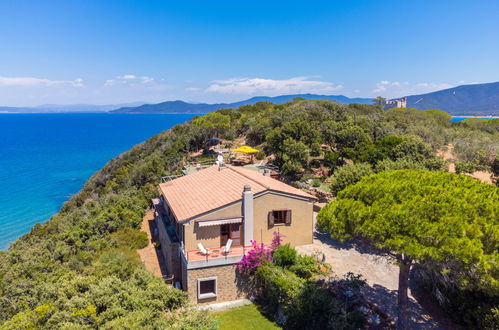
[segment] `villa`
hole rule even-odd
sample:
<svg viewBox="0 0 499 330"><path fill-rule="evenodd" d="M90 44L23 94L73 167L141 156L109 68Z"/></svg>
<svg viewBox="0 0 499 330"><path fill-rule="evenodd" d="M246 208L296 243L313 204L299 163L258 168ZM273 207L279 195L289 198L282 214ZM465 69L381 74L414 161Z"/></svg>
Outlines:
<svg viewBox="0 0 499 330"><path fill-rule="evenodd" d="M154 200L155 213L161 250L169 273L173 275L175 286L187 291L192 302L200 304L235 300L243 297L247 294L237 275L236 264L250 247L252 240L269 245L272 240L274 231L284 235L284 242L296 246L312 243L314 197L302 191L254 170L222 164L209 167L164 183L159 186L160 198Z"/></svg>

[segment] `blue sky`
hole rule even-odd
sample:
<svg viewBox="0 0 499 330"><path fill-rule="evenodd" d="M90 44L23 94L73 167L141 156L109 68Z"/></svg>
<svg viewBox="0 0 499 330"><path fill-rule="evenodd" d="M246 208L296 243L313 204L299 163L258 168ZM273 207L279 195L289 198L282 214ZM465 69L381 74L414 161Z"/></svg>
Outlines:
<svg viewBox="0 0 499 330"><path fill-rule="evenodd" d="M431 91L467 83L499 81L499 0L449 1L195 1L44 1L0 0L0 105L25 106L51 103L60 104L83 103L103 104L139 101L154 102L179 99L201 102L223 102L239 100L257 95L275 95L301 93L339 94L367 97L380 95L394 97Z"/></svg>

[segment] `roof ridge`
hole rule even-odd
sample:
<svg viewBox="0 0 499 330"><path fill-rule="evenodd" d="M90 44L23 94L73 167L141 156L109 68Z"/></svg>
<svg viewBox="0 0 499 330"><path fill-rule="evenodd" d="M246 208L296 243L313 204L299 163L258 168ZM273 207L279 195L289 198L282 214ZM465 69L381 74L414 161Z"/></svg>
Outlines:
<svg viewBox="0 0 499 330"><path fill-rule="evenodd" d="M269 190L271 190L271 187L263 183L258 181L253 178L252 178L244 173L243 173L237 169L237 170L232 166L228 166L226 167L233 171L242 176L243 176L248 179Z"/></svg>

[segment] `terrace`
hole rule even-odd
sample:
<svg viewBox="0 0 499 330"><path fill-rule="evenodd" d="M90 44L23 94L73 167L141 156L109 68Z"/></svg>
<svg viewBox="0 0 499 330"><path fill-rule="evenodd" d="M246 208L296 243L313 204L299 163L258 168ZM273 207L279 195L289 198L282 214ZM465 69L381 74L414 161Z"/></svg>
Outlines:
<svg viewBox="0 0 499 330"><path fill-rule="evenodd" d="M241 260L244 254L252 248L251 246L233 246L228 253L223 253L223 247L217 248L207 248L209 254L207 255L203 254L199 249L184 251L182 248L182 255L185 260L188 269L192 269L210 266L214 266L225 265L233 264Z"/></svg>

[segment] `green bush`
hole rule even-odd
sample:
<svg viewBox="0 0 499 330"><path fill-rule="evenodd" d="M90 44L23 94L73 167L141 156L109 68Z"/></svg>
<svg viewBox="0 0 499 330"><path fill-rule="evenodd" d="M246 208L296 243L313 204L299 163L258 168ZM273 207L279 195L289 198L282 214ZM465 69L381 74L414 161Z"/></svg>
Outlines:
<svg viewBox="0 0 499 330"><path fill-rule="evenodd" d="M327 288L323 288L313 281L302 279L292 272L276 265L265 263L258 267L256 274L259 283L261 283L261 293L260 300L266 310L270 313L276 315L280 311L284 312L285 318L283 326L288 329L340 329L351 330L360 328L364 325L366 320L357 312L348 312L345 303L333 295Z"/></svg>
<svg viewBox="0 0 499 330"><path fill-rule="evenodd" d="M370 164L366 163L360 163L352 165L345 165L338 168L334 173L332 179L332 183L330 186L331 192L335 195L337 194L348 186L356 183L366 176L373 174L374 172L372 169Z"/></svg>
<svg viewBox="0 0 499 330"><path fill-rule="evenodd" d="M320 187L321 183L321 180L317 178L316 178L312 180L312 186L315 187Z"/></svg>
<svg viewBox="0 0 499 330"><path fill-rule="evenodd" d="M470 174L478 170L477 165L471 162L457 162L456 161L455 166L456 173L468 173Z"/></svg>
<svg viewBox="0 0 499 330"><path fill-rule="evenodd" d="M284 269L284 268L276 266L270 263L264 263L258 267L255 275L262 288L262 301L265 301L267 306L273 313L277 312L277 308L281 306L285 309L290 308L293 304L295 299L300 293L305 283L305 281L290 271Z"/></svg>
<svg viewBox="0 0 499 330"><path fill-rule="evenodd" d="M126 228L113 233L110 236L110 241L114 243L116 247L124 247L132 249L141 249L147 246L148 242L148 237L146 233L138 229L130 228Z"/></svg>
<svg viewBox="0 0 499 330"><path fill-rule="evenodd" d="M288 269L297 275L302 278L310 278L315 275L321 273L320 266L317 262L314 257L305 255L297 255L295 262L295 264L290 266Z"/></svg>
<svg viewBox="0 0 499 330"><path fill-rule="evenodd" d="M341 163L339 154L328 149L324 151L324 164L333 170L335 170Z"/></svg>
<svg viewBox="0 0 499 330"><path fill-rule="evenodd" d="M295 265L297 258L297 251L288 243L278 247L273 253L273 258L276 265L283 267L289 267Z"/></svg>

